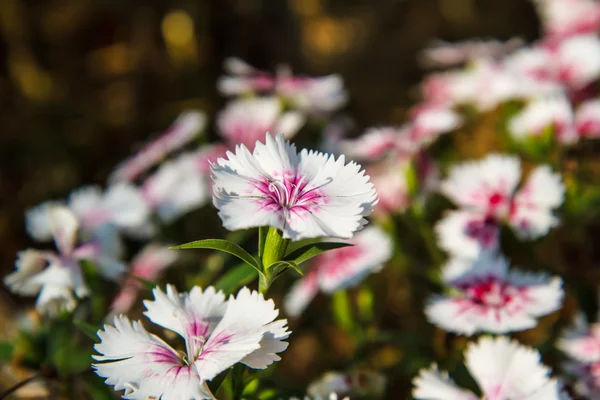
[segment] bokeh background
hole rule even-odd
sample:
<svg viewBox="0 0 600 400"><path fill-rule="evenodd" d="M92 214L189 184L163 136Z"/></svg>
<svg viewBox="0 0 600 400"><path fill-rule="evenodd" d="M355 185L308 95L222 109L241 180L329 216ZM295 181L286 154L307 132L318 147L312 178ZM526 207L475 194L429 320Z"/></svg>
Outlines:
<svg viewBox="0 0 600 400"><path fill-rule="evenodd" d="M456 41L475 37L505 39L520 37L528 41L538 38L539 23L529 0L281 0L144 1L138 0L1 0L0 9L0 277L12 270L16 252L34 244L26 235L23 216L26 209L48 199L65 197L71 190L85 184L103 184L112 168L156 133L166 128L184 108L200 108L212 117L225 103L216 90L216 80L222 73L223 59L235 55L262 69L272 70L276 65L287 62L298 75L342 74L351 98L344 112L353 116L359 127L402 122L407 108L418 98L417 85L426 71L417 62L419 50L436 39ZM332 364L311 369L311 351L319 351L313 336L299 332L287 355L297 364L287 377L306 382L327 367L339 365L353 345L336 339ZM0 290L1 325L10 323L7 315L27 302L22 298L12 297L3 286ZM194 221L188 224L187 240L194 239ZM211 125L207 134L214 135Z"/></svg>

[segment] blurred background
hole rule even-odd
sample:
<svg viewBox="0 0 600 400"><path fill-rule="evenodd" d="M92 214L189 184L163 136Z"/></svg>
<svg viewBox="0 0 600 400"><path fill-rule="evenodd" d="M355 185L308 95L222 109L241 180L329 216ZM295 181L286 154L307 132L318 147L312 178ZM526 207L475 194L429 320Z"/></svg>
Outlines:
<svg viewBox="0 0 600 400"><path fill-rule="evenodd" d="M351 97L346 110L362 127L402 122L407 108L417 100L417 85L426 71L417 62L418 51L435 39L454 41L479 37L505 40L518 36L529 42L537 37L539 25L532 5L527 0L199 0L159 1L125 0L1 0L0 7L0 192L0 277L12 270L16 252L34 245L25 232L23 211L48 199L65 197L71 190L85 184L103 184L112 168L153 136L167 127L184 108L200 108L212 118L225 102L215 90L225 57L236 56L261 69L273 70L277 64L287 63L297 75L341 74ZM309 349L311 338L300 335L290 352L296 363L311 359L311 354L293 349ZM0 307L11 308L25 299L11 296L2 285ZM210 127L207 135L215 135Z"/></svg>

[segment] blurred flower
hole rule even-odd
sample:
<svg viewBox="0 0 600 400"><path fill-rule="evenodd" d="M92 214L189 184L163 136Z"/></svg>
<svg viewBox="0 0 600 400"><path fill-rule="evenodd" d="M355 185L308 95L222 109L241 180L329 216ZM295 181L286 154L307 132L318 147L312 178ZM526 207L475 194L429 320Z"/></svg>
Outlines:
<svg viewBox="0 0 600 400"><path fill-rule="evenodd" d="M175 262L178 257L178 253L170 250L165 246L155 243L150 243L141 250L131 262L131 276L127 277L121 285L121 289L112 302L111 309L111 314L123 314L128 312L133 305L137 297L139 291L142 287L142 283L136 278L152 281L156 280L161 272Z"/></svg>
<svg viewBox="0 0 600 400"><path fill-rule="evenodd" d="M280 66L275 75L255 68L238 58L228 58L224 63L225 70L231 75L220 78L217 85L220 92L225 96L239 95L247 93L263 93L276 94L282 96L295 107L307 112L317 114L333 112L344 106L347 100L347 94L344 88L342 78L338 75L331 75L313 78L293 76L288 66Z"/></svg>
<svg viewBox="0 0 600 400"><path fill-rule="evenodd" d="M550 278L543 274L527 273L515 270L509 271L508 261L503 257L486 251L475 261L453 259L443 269L444 280L451 290L450 294L437 296L430 301L425 311L429 321L445 330L470 336L479 332L484 332L500 334L534 328L537 324L536 317L541 317L559 309L564 295L561 278Z"/></svg>
<svg viewBox="0 0 600 400"><path fill-rule="evenodd" d="M366 223L365 217L371 214L373 206L376 202L376 192L359 165L353 162L346 164L344 155L336 159L330 155L304 149L298 154L294 145L285 141L280 133L275 139L267 133L266 144L257 142L252 154L244 145L237 146L235 154L229 152L227 159L220 158L212 167L213 179L213 201L219 212L224 228L231 230L247 229L251 227L268 226L275 227L283 232L283 237L295 240L323 236L349 238Z"/></svg>
<svg viewBox="0 0 600 400"><path fill-rule="evenodd" d="M456 256L470 258L475 258L482 249L489 250L496 248L498 241L498 229L500 223L507 222L514 228L519 236L534 239L547 234L550 229L558 224L558 220L553 214L553 210L562 204L565 190L559 175L552 173L548 166L537 167L530 175L528 180L519 191L515 191L521 179L520 160L514 157L493 154L480 161L467 162L451 168L448 178L441 183L441 191L455 203L460 206L460 210L450 211L436 226L440 247Z"/></svg>
<svg viewBox="0 0 600 400"><path fill-rule="evenodd" d="M575 129L580 137L596 138L600 138L600 99L594 99L581 103L577 109L575 117Z"/></svg>
<svg viewBox="0 0 600 400"><path fill-rule="evenodd" d="M529 136L538 137L542 136L549 129L559 142L566 144L571 144L577 140L577 136L574 129L573 112L572 107L568 100L563 96L552 96L543 98L535 99L526 106L523 110L508 121L508 125L509 131L514 138L518 140L522 140Z"/></svg>
<svg viewBox="0 0 600 400"><path fill-rule="evenodd" d="M410 135L413 140L421 146L425 146L430 144L442 134L447 133L459 127L462 123L462 119L459 114L452 110L450 107L442 106L438 104L430 104L424 103L413 108L410 113Z"/></svg>
<svg viewBox="0 0 600 400"><path fill-rule="evenodd" d="M600 39L597 35L588 35L574 36L561 42L553 52L556 62L557 73L560 80L569 86L576 89L597 80L600 75Z"/></svg>
<svg viewBox="0 0 600 400"><path fill-rule="evenodd" d="M25 295L32 295L39 294L36 304L36 309L40 312L50 314L56 314L63 309L70 311L75 308L76 302L73 291L78 298L86 297L90 292L84 280L79 263L82 260L91 260L98 268L98 272L106 278L116 280L125 272L125 266L102 248L102 244L97 241L88 242L76 248L77 234L79 223L74 214L65 207L58 206L50 208L49 213L52 236L60 253L29 249L18 253L16 264L17 270L4 279L5 284L13 291Z"/></svg>
<svg viewBox="0 0 600 400"><path fill-rule="evenodd" d="M285 310L290 315L298 317L319 290L329 293L358 284L367 274L380 271L383 266L392 257L393 245L392 240L381 228L373 226L365 229L355 235L351 242L354 246L350 246L328 251L314 258L311 268L290 290L285 300Z"/></svg>
<svg viewBox="0 0 600 400"><path fill-rule="evenodd" d="M458 65L481 58L490 59L498 59L523 45L523 40L519 38L512 38L506 42L502 42L497 40L467 40L455 43L440 41L435 42L421 52L421 60L424 65L431 68L442 67L450 67Z"/></svg>
<svg viewBox="0 0 600 400"><path fill-rule="evenodd" d="M206 124L206 117L203 113L196 111L187 111L180 115L176 121L163 133L156 139L146 145L136 154L116 167L110 177L110 182L129 181L133 181L149 169L165 158L170 153L181 148L193 140L204 128Z"/></svg>
<svg viewBox="0 0 600 400"><path fill-rule="evenodd" d="M349 394L351 390L351 386L350 377L345 374L334 372L327 372L319 380L312 383L308 386L307 392L310 397L315 398L325 398L332 393L334 393L338 396Z"/></svg>
<svg viewBox="0 0 600 400"><path fill-rule="evenodd" d="M596 33L600 28L600 4L594 0L534 0L533 3L537 6L542 22L544 30L551 39L562 39L574 35L589 33Z"/></svg>
<svg viewBox="0 0 600 400"><path fill-rule="evenodd" d="M281 341L289 336L285 320L273 320L279 315L272 300L264 300L263 295L245 288L227 300L222 292L216 292L213 286L203 290L196 286L188 293L178 293L172 285L168 285L166 294L158 288L154 290L155 301L145 301L146 315L152 322L178 334L185 340L186 353L176 351L161 339L145 330L140 321L131 322L126 316L115 317L114 327L105 325L104 330L97 331L101 341L93 347L100 354L92 356L98 363L92 364L95 371L117 390L125 390L126 398L142 400L153 398L184 400L214 398L206 383L226 369L239 362L243 363L252 368L263 369L279 358L278 353L286 349L288 343Z"/></svg>
<svg viewBox="0 0 600 400"><path fill-rule="evenodd" d="M471 343L468 347L465 354L465 365L483 392L482 398L504 400L512 399L529 400L561 400L570 398L562 390L561 385L554 379L549 378L550 369L544 365L540 363L540 354L534 349L520 345L515 341L511 341L506 337L501 336L496 338L484 337L480 338L477 343ZM460 388L449 378L447 373L439 371L435 363L430 369L421 371L418 377L413 380L413 397L418 400L477 400L479 397L469 391Z"/></svg>
<svg viewBox="0 0 600 400"><path fill-rule="evenodd" d="M334 393L340 397L352 395L361 398L365 397L374 399L380 398L384 395L386 383L386 377L382 374L376 371L368 370L355 370L347 373L333 372L328 372L324 374L316 381L311 383L308 387L307 392L310 398L326 398L329 394Z"/></svg>
<svg viewBox="0 0 600 400"><path fill-rule="evenodd" d="M379 201L374 208L374 214L379 215L384 215L403 212L411 203L410 189L407 180L407 174L410 173L411 163L406 161L402 162L385 161L368 168L367 171L371 177L371 181L377 191L379 197Z"/></svg>
<svg viewBox="0 0 600 400"><path fill-rule="evenodd" d="M556 346L563 351L571 359L565 365L565 370L579 379L575 386L576 391L582 396L594 399L600 397L600 323L588 324L583 314L578 314L575 319L574 325L563 332Z"/></svg>
<svg viewBox="0 0 600 400"><path fill-rule="evenodd" d="M169 223L185 214L206 204L210 198L210 191L208 185L208 174L202 171L200 152L189 152L181 155L177 158L163 163L158 170L144 181L141 192L146 202L157 214L162 221Z"/></svg>
<svg viewBox="0 0 600 400"><path fill-rule="evenodd" d="M406 125L398 128L389 126L367 129L364 134L355 139L349 139L341 140L339 144L339 150L347 156L353 159L369 161L373 161L381 159L387 156L396 159L406 160L409 159L420 150L419 143L411 137L411 133L410 126Z"/></svg>
<svg viewBox="0 0 600 400"><path fill-rule="evenodd" d="M287 140L293 137L305 122L305 118L301 113L292 111L283 113L280 101L274 97L266 97L262 98L249 98L231 101L224 110L220 112L217 118L217 123L221 134L232 147L238 144L242 144L252 151L254 144L263 138L266 132L282 132Z"/></svg>

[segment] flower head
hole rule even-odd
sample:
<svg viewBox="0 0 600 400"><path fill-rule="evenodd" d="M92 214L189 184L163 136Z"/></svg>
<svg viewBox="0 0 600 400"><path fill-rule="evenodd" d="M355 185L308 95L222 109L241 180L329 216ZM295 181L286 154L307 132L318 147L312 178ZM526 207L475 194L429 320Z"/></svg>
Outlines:
<svg viewBox="0 0 600 400"><path fill-rule="evenodd" d="M291 315L296 316L300 314L320 289L326 293L332 293L337 290L349 287L357 284L369 273L378 272L391 257L393 249L393 243L387 234L377 227L369 227L355 235L351 242L354 246L350 246L328 251L316 257L308 273L296 283L287 296L285 303L286 312Z"/></svg>
<svg viewBox="0 0 600 400"><path fill-rule="evenodd" d="M548 166L540 166L533 170L524 185L517 191L521 176L520 161L515 157L492 154L480 161L464 163L452 168L447 179L441 183L441 191L462 208L449 212L436 226L440 246L455 256L473 258L482 250L494 250L498 243L498 229L500 224L505 222L512 226L519 236L533 239L544 235L559 222L552 211L562 204L565 190L559 175L553 173Z"/></svg>
<svg viewBox="0 0 600 400"><path fill-rule="evenodd" d="M280 133L275 139L267 133L265 145L258 141L252 154L244 145L237 146L235 154L228 151L226 159L221 158L212 166L214 204L218 209L225 228L235 230L264 226L275 227L283 232L283 237L294 240L322 236L349 238L365 224L364 217L370 214L376 201L375 189L358 164L351 162L346 165L344 155L337 159L333 156L304 149L298 154L294 145L285 141Z"/></svg>
<svg viewBox="0 0 600 400"><path fill-rule="evenodd" d="M101 243L97 241L92 241L76 247L79 222L73 213L65 207L58 206L49 208L50 228L59 253L29 249L18 253L16 264L17 271L7 276L4 281L13 291L25 295L32 295L39 294L36 304L36 309L40 312L51 314L55 314L63 309L70 311L76 306L76 299L73 294L80 298L88 295L89 289L84 281L79 262L85 259L92 261L97 265L100 274L109 279L116 280L124 273L125 269L124 265L113 257L112 253L104 251Z"/></svg>
<svg viewBox="0 0 600 400"><path fill-rule="evenodd" d="M572 107L567 98L563 95L548 97L537 99L530 103L518 114L509 121L509 130L515 139L520 140L530 136L538 137L542 135L547 129L551 128L553 134L559 142L567 144L573 143L577 138L574 128L573 111Z"/></svg>
<svg viewBox="0 0 600 400"><path fill-rule="evenodd" d="M540 362L540 354L536 351L501 336L494 339L487 337L481 337L477 343L471 343L468 347L465 354L465 365L475 380L482 392L482 399L495 400L563 400L568 398L562 391L561 385L554 379L549 378L550 370ZM430 369L424 370L413 381L414 386L413 397L417 400L476 400L480 398L471 392L457 386L447 373L439 371L434 364Z"/></svg>
<svg viewBox="0 0 600 400"><path fill-rule="evenodd" d="M550 278L543 274L527 273L515 270L509 271L507 259L488 253L483 253L475 262L454 259L444 267L444 280L451 290L451 294L437 296L426 306L426 313L429 321L445 330L470 335L479 332L504 333L534 328L537 324L536 318L550 313L560 308L563 296L562 282L560 278Z"/></svg>
<svg viewBox="0 0 600 400"><path fill-rule="evenodd" d="M97 362L93 366L97 374L106 379L106 383L114 386L116 390L125 390L125 398L144 400L151 398L186 400L214 398L206 384L222 371L239 362L243 363L252 368L264 369L273 362L279 360L278 354L288 346L283 340L289 336L285 320L275 320L278 314L271 300L264 300L262 295L243 287L237 295L226 300L224 294L210 286L204 291L197 286L187 293L180 293L172 286L168 284L166 293L158 288L154 290L155 301L145 301L146 315L152 322L176 333L185 340L186 351L177 351L156 336L147 332L139 321L132 322L125 316L115 317L114 326L106 326L97 334L102 341L94 346L99 355L92 356Z"/></svg>
<svg viewBox="0 0 600 400"><path fill-rule="evenodd" d="M220 112L217 121L220 133L232 146L239 144L244 144L248 149L253 149L255 143L264 137L265 132L285 132L286 138L288 139L294 136L299 129L304 125L305 117L298 112L291 111L283 113L281 102L276 97L268 97L256 98L249 98L236 100L228 104L224 110Z"/></svg>

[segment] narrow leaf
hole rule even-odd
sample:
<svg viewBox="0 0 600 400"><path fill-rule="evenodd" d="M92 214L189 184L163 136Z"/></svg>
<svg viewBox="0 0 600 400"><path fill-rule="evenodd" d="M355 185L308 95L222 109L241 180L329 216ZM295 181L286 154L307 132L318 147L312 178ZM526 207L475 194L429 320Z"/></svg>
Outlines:
<svg viewBox="0 0 600 400"><path fill-rule="evenodd" d="M273 280L280 276L284 272L289 269L295 270L298 274L303 275L302 271L299 268L297 264L293 261L279 261L270 265L267 269L269 271L269 275L273 277Z"/></svg>
<svg viewBox="0 0 600 400"><path fill-rule="evenodd" d="M252 255L238 245L228 241L220 239L208 239L204 240L200 240L176 246L169 247L169 249L177 250L182 249L209 249L218 250L235 256L260 271L260 265Z"/></svg>
<svg viewBox="0 0 600 400"><path fill-rule="evenodd" d="M237 289L254 281L257 276L257 272L249 267L245 264L241 264L231 269L219 278L214 285L217 290L222 290L226 293L232 293Z"/></svg>
<svg viewBox="0 0 600 400"><path fill-rule="evenodd" d="M91 339L94 341L98 341L99 337L98 339L97 333L99 329L90 324L87 323L83 321L78 321L76 320L72 323L77 327Z"/></svg>
<svg viewBox="0 0 600 400"><path fill-rule="evenodd" d="M264 227L259 227L259 232L258 251L258 255L261 259L262 258L264 251L266 240L267 235L269 228L268 226L262 226Z"/></svg>
<svg viewBox="0 0 600 400"><path fill-rule="evenodd" d="M326 251L345 247L354 245L349 243L337 242L320 242L318 243L314 243L303 246L293 251L287 255L284 259L287 261L293 261L298 264L306 261Z"/></svg>

